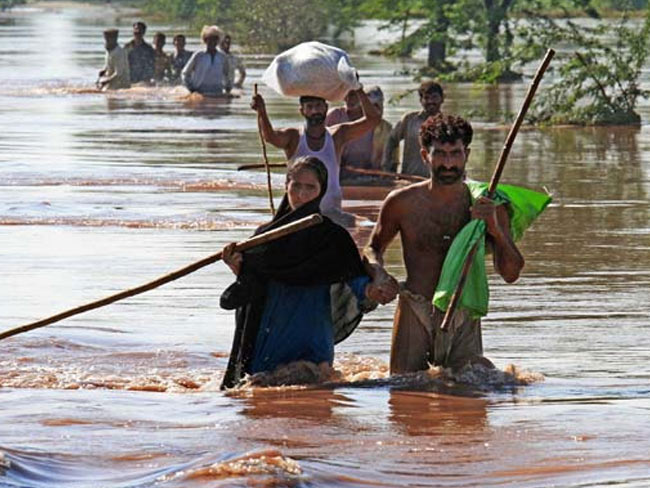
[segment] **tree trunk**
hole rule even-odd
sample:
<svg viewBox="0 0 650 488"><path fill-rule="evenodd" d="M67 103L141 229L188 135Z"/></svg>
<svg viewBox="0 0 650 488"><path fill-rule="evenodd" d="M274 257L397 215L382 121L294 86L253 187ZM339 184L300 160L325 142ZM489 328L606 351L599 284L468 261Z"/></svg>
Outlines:
<svg viewBox="0 0 650 488"><path fill-rule="evenodd" d="M446 56L446 43L443 41L431 40L428 44L428 66L434 68L443 66L445 64Z"/></svg>

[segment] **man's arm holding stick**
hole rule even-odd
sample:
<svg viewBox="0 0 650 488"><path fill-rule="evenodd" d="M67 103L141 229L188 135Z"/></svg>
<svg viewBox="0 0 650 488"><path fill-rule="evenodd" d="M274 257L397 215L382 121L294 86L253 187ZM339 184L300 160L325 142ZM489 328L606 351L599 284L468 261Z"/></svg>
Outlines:
<svg viewBox="0 0 650 488"><path fill-rule="evenodd" d="M548 50L533 79L527 93L516 119L508 134L488 188L487 198L491 200L494 196L502 173L509 154L517 134L542 78L552 59L555 53L553 49ZM452 296L441 325L441 330L445 330L449 327L454 313L460 301L465 283L475 255L478 248L478 242L472 249L468 255L464 264L459 281ZM499 262L500 258L495 255L497 265L504 266L504 262ZM523 267L523 258L521 258L521 264ZM508 267L512 266L508 263Z"/></svg>

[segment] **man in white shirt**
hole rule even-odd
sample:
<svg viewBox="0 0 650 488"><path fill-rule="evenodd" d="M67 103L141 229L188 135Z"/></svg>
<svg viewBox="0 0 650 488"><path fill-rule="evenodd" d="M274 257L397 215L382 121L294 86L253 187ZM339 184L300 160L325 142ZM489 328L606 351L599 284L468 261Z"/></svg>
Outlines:
<svg viewBox="0 0 650 488"><path fill-rule="evenodd" d="M125 88L130 88L130 73L127 53L124 49L120 47L117 41L119 32L117 29L108 29L103 32L105 42L106 54L104 67L99 73L98 87L103 91Z"/></svg>
<svg viewBox="0 0 650 488"><path fill-rule="evenodd" d="M182 77L184 85L192 92L197 92L203 95L212 96L219 96L230 92L232 85L229 74L230 69L228 60L225 54L217 49L222 32L217 26L204 26L201 33L201 37L206 46L205 51L195 52L187 63L182 72Z"/></svg>

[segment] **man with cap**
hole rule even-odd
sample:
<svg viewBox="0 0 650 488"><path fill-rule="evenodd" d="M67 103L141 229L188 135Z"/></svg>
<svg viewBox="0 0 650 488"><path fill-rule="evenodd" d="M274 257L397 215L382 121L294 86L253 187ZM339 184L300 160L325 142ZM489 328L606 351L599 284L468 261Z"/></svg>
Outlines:
<svg viewBox="0 0 650 488"><path fill-rule="evenodd" d="M127 55L124 49L120 47L117 41L119 32L117 29L108 29L103 32L105 42L106 54L104 67L99 73L98 87L103 91L125 88L130 88L130 73Z"/></svg>
<svg viewBox="0 0 650 488"><path fill-rule="evenodd" d="M341 179L358 176L351 172L347 172L345 168L377 169L381 168L383 150L387 137L393 127L388 121L381 119L379 123L374 129L367 132L357 139L345 145L341 155ZM351 90L346 94L344 106L331 109L328 113L325 124L329 127L342 123L357 120L363 116L360 100L355 91ZM383 92L379 86L375 86L365 91L368 98L381 117L383 113Z"/></svg>
<svg viewBox="0 0 650 488"><path fill-rule="evenodd" d="M142 22L137 22L133 24L133 39L125 45L125 49L128 55L131 83L137 83L144 82L149 83L154 77L155 55L154 48L143 39L146 32L146 25Z"/></svg>
<svg viewBox="0 0 650 488"><path fill-rule="evenodd" d="M260 94L254 96L251 106L258 113L258 119L264 139L271 144L284 150L287 160L291 161L302 156L315 156L324 163L328 171L328 187L320 205L321 211L338 223L346 225L353 225L355 217L341 211L342 191L340 185L340 156L345 145L357 139L367 132L372 131L380 121L380 116L363 90L359 88L355 92L360 104L362 116L356 120L326 127L325 122L328 106L324 98L309 96L301 96L299 102L299 110L305 121L304 127L300 129L295 128L277 129L273 128L267 114L264 100Z"/></svg>
<svg viewBox="0 0 650 488"><path fill-rule="evenodd" d="M404 146L402 162L400 170L401 173L421 176L429 178L429 168L422 159L420 152L419 134L421 126L428 117L437 115L440 111L444 98L442 86L438 83L433 81L424 81L418 89L419 99L422 109L417 111L406 113L393 129L386 143L383 154L382 166L384 170L394 172L398 170L396 154L401 140L404 140Z"/></svg>
<svg viewBox="0 0 650 488"><path fill-rule="evenodd" d="M230 69L228 60L225 54L216 48L223 33L216 25L212 26L204 26L201 32L201 38L206 46L205 51L198 51L193 54L182 71L183 82L190 92L197 92L203 95L212 96L219 96L230 92L232 85L229 73Z"/></svg>

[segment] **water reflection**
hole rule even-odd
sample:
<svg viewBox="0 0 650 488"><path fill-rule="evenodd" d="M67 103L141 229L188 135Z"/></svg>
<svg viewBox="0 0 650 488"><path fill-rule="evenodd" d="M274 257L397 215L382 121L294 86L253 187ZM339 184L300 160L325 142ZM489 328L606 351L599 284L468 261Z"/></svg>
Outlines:
<svg viewBox="0 0 650 488"><path fill-rule="evenodd" d="M488 399L477 398L420 392L391 390L388 402L390 409L389 420L403 433L410 436L440 436L454 438L461 438L469 435L477 436L489 433L489 426L487 418Z"/></svg>
<svg viewBox="0 0 650 488"><path fill-rule="evenodd" d="M325 423L331 420L335 407L352 403L350 398L341 393L328 389L310 389L306 390L285 388L256 388L237 396L244 406L241 413L252 418L273 418L284 417L293 419L310 420Z"/></svg>

